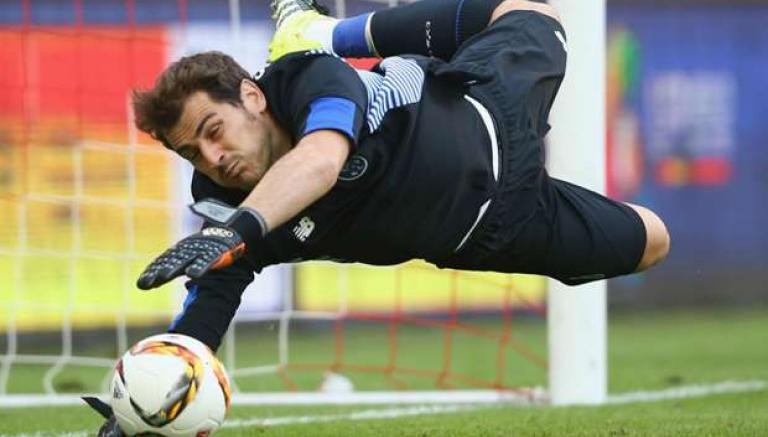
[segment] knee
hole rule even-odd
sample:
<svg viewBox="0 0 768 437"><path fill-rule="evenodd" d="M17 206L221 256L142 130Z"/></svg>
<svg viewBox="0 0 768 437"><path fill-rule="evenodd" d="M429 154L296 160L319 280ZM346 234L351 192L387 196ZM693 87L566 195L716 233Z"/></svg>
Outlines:
<svg viewBox="0 0 768 437"><path fill-rule="evenodd" d="M509 12L517 10L525 10L538 12L556 20L556 21L561 22L560 17L556 9L549 5L549 4L526 0L503 0L496 8L493 12L491 19L491 24L503 15Z"/></svg>
<svg viewBox="0 0 768 437"><path fill-rule="evenodd" d="M640 206L629 204L640 216L644 224L647 237L645 251L639 264L636 271L639 272L647 269L663 261L669 253L671 241L669 233L665 224L657 215L648 209Z"/></svg>

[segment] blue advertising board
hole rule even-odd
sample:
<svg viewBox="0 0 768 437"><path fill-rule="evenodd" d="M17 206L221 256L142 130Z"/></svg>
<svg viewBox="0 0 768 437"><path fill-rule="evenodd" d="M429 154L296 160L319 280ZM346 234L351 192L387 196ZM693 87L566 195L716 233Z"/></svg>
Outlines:
<svg viewBox="0 0 768 437"><path fill-rule="evenodd" d="M609 156L614 162L609 163L610 186L619 199L645 205L658 212L668 225L672 239L672 252L664 265L640 277L613 281L616 300L683 303L768 300L768 285L762 276L768 264L768 97L768 6L705 6L687 7L615 6L609 8L609 93L613 99L609 104Z"/></svg>

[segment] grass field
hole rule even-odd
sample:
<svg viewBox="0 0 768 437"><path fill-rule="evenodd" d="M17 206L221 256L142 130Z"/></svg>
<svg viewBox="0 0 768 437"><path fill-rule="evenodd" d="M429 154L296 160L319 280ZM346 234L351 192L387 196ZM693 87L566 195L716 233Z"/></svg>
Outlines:
<svg viewBox="0 0 768 437"><path fill-rule="evenodd" d="M768 389L751 392L714 395L704 397L595 407L576 407L462 406L431 410L429 406L287 407L234 407L222 436L285 435L355 435L436 436L440 435L591 436L768 436ZM751 380L768 381L768 309L612 315L609 330L609 391L614 394L640 390L660 390L692 384ZM66 433L79 436L98 427L99 420L84 407L0 409L0 435L55 435ZM433 359L435 339L426 334L403 335L414 343L407 350L413 361ZM543 348L543 326L539 323L523 323L517 335L531 337L531 349ZM531 368L509 379L530 384L544 384L545 376L539 369ZM21 372L13 379L17 387L40 383L35 374ZM366 381L366 375L350 375L359 388L377 388L376 380ZM304 341L322 350L326 345L315 343L319 334L307 335ZM238 380L239 385L269 388L271 384ZM243 360L251 353L258 357L258 341L249 350L243 350ZM381 419L365 419L388 414L404 417ZM71 381L78 373L74 372L65 376ZM476 351L466 355L477 357L481 352ZM238 349L248 349L244 342ZM361 329L362 334L376 335Z"/></svg>

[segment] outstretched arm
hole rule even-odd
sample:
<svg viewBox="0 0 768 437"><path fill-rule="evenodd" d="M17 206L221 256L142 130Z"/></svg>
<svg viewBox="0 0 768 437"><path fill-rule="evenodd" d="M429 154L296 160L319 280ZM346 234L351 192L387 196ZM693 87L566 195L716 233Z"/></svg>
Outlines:
<svg viewBox="0 0 768 437"><path fill-rule="evenodd" d="M349 152L350 140L342 134L331 130L319 130L306 135L294 149L280 159L269 171L241 205L259 211L265 220L268 230L274 229L320 198L332 188ZM253 278L253 270L243 259L234 264L186 283L188 293L183 310L169 327L169 331L189 335L202 341L216 351L240 303L242 293Z"/></svg>
<svg viewBox="0 0 768 437"><path fill-rule="evenodd" d="M278 227L323 196L333 187L350 151L350 141L348 137L334 130L319 130L309 134L300 140L297 146L275 163L241 205L259 211L265 222L267 232Z"/></svg>
<svg viewBox="0 0 768 437"><path fill-rule="evenodd" d="M253 250L260 245L269 230L276 228L322 197L333 187L349 153L351 139L333 130L322 129L307 134L294 149L277 161L237 209L232 208L218 202L204 201L192 206L193 211L215 225L183 239L154 260L139 277L136 285L142 289L155 288L183 274L195 279L202 277L212 270L219 270L229 267L249 250Z"/></svg>

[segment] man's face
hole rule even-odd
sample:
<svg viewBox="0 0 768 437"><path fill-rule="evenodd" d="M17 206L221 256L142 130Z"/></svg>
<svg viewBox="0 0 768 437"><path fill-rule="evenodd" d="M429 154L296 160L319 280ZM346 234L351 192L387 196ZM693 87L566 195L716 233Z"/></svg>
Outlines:
<svg viewBox="0 0 768 437"><path fill-rule="evenodd" d="M169 130L167 137L174 151L192 163L195 168L210 178L220 186L251 191L273 163L287 151L285 136L266 111L266 102L263 95L256 85L244 80L241 89L242 104L235 105L224 102L214 102L206 92L200 91L188 96L179 122Z"/></svg>

